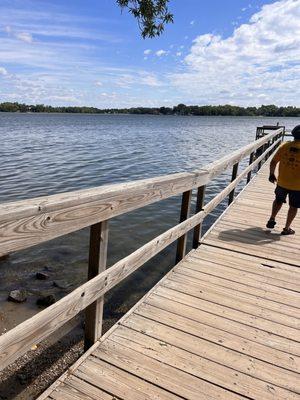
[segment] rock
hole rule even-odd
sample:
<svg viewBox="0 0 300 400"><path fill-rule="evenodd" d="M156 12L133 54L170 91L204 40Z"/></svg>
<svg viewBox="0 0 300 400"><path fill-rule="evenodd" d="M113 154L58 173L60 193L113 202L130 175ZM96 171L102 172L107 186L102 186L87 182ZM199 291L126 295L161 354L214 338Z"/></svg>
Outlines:
<svg viewBox="0 0 300 400"><path fill-rule="evenodd" d="M27 299L27 293L25 289L16 289L18 290L13 290L9 293L8 298L8 300L13 302L20 303L25 302Z"/></svg>
<svg viewBox="0 0 300 400"><path fill-rule="evenodd" d="M36 279L41 280L45 280L49 278L49 275L43 272L37 272L36 275Z"/></svg>
<svg viewBox="0 0 300 400"><path fill-rule="evenodd" d="M64 280L57 280L53 282L53 285L58 288L62 289L66 289L72 286L72 284L71 283Z"/></svg>
<svg viewBox="0 0 300 400"><path fill-rule="evenodd" d="M38 299L37 298L36 304L39 306L47 307L55 303L56 302L56 298L55 296L51 294L51 295L44 296Z"/></svg>

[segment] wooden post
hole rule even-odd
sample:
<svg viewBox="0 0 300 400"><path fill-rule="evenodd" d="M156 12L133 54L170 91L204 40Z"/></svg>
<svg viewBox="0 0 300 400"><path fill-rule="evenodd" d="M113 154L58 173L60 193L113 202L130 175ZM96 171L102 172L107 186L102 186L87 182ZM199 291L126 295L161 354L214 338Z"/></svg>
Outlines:
<svg viewBox="0 0 300 400"><path fill-rule="evenodd" d="M192 194L192 190L183 193L182 197L182 201L180 218L180 222L182 222L188 218L189 217L191 202ZM180 261L182 260L186 253L187 235L187 233L178 239L177 244L176 260L176 264Z"/></svg>
<svg viewBox="0 0 300 400"><path fill-rule="evenodd" d="M108 235L108 221L102 221L102 222L92 225L90 229L90 243L89 256L88 277L88 281L106 269L107 257ZM85 347L86 351L90 347L101 337L102 330L103 310L104 298L103 296L86 308L85 317Z"/></svg>
<svg viewBox="0 0 300 400"><path fill-rule="evenodd" d="M231 182L235 180L236 179L239 165L239 163L237 163L233 165L232 174ZM228 204L229 206L232 202L234 198L235 190L234 188L230 193L229 196Z"/></svg>
<svg viewBox="0 0 300 400"><path fill-rule="evenodd" d="M257 154L258 157L261 153L262 155L263 150L262 152L263 146L258 149L256 154ZM258 164L257 169L258 172L261 168L262 163L261 160Z"/></svg>
<svg viewBox="0 0 300 400"><path fill-rule="evenodd" d="M249 161L249 165L251 165L253 162L254 157L254 153L253 151L250 155ZM251 179L252 173L252 171L250 171L247 176L247 183L249 183Z"/></svg>
<svg viewBox="0 0 300 400"><path fill-rule="evenodd" d="M205 185L200 187L199 186L197 193L197 197L195 213L197 213L201 211L202 210L204 205L204 200L206 187ZM202 227L202 223L201 223L194 228L193 235L193 248L196 249L199 245L200 240L201 236Z"/></svg>

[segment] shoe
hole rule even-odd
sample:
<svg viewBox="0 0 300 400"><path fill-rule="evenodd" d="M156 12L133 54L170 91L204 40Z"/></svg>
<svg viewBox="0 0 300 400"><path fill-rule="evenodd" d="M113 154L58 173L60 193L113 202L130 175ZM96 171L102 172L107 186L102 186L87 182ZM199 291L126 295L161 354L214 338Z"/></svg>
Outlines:
<svg viewBox="0 0 300 400"><path fill-rule="evenodd" d="M291 235L295 234L295 231L293 229L289 228L284 228L282 232L281 231L281 235Z"/></svg>
<svg viewBox="0 0 300 400"><path fill-rule="evenodd" d="M267 228L272 229L275 227L276 223L277 222L273 219L269 219L269 220L266 225Z"/></svg>

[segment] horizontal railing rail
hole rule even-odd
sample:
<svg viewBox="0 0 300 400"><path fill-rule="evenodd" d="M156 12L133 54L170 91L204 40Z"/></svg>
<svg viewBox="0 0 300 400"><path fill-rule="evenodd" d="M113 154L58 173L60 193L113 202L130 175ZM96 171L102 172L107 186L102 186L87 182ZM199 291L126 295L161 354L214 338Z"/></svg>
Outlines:
<svg viewBox="0 0 300 400"><path fill-rule="evenodd" d="M118 185L110 185L105 187L7 204L0 206L0 250L2 254L21 249L82 228L91 224L89 268L88 281L51 306L7 332L0 337L0 370L28 351L31 347L47 337L75 316L81 311L86 309L85 344L89 346L101 337L103 299L103 295L170 244L177 240L177 262L185 256L187 233L194 228L193 247L199 246L202 220L229 195L229 203L233 201L235 187L245 178L249 179L249 174L265 160L266 160L282 141L284 130L280 128L258 140L205 167L190 173L176 174ZM106 257L108 237L108 220L115 216L183 192L180 223L155 238L106 270ZM232 180L230 184L209 202L204 206L205 187L212 179L230 167L233 167ZM189 217L192 190L198 188L196 212L193 216ZM250 164L238 175L239 162L250 154ZM258 149L262 149L260 154L255 156Z"/></svg>

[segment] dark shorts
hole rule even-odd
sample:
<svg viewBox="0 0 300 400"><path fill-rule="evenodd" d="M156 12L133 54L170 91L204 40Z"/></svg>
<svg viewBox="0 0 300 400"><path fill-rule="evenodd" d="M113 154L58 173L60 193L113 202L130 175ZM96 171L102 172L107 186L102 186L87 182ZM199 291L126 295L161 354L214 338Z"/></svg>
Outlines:
<svg viewBox="0 0 300 400"><path fill-rule="evenodd" d="M286 203L286 199L288 195L289 198L289 205L296 208L300 208L300 191L286 189L282 187L277 185L276 190L275 188L276 201L280 203Z"/></svg>

